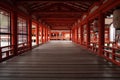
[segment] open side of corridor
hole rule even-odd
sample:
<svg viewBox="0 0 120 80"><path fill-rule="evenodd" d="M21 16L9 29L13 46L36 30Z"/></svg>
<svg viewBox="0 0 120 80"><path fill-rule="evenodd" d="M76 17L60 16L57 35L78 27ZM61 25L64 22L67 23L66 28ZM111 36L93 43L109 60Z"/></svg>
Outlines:
<svg viewBox="0 0 120 80"><path fill-rule="evenodd" d="M38 47L28 52L27 52L15 57L1 63L0 64L0 80L120 80L120 67L108 62L102 58L99 57L87 51L78 45L75 44L70 41L51 41Z"/></svg>

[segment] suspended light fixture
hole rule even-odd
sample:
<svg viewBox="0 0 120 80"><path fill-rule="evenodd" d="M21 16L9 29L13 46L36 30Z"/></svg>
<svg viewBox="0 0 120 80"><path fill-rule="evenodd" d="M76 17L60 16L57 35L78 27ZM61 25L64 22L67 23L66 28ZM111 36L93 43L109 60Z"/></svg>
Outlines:
<svg viewBox="0 0 120 80"><path fill-rule="evenodd" d="M93 23L93 32L96 32L94 33L98 32L98 20L96 18Z"/></svg>
<svg viewBox="0 0 120 80"><path fill-rule="evenodd" d="M88 33L87 32L86 27L86 25L83 26L84 30L84 34Z"/></svg>
<svg viewBox="0 0 120 80"><path fill-rule="evenodd" d="M114 9L113 16L113 24L116 29L116 30L120 30L120 9L116 9L115 11Z"/></svg>

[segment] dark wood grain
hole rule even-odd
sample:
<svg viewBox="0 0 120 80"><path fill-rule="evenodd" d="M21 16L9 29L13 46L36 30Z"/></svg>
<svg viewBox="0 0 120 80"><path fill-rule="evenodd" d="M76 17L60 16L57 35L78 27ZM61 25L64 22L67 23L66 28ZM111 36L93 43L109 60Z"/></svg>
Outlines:
<svg viewBox="0 0 120 80"><path fill-rule="evenodd" d="M102 58L99 57L84 49L78 45L75 44L69 41L51 41L46 44L40 46L28 52L22 54L6 61L0 63L0 80L120 80L120 67L117 66L109 62L108 62Z"/></svg>

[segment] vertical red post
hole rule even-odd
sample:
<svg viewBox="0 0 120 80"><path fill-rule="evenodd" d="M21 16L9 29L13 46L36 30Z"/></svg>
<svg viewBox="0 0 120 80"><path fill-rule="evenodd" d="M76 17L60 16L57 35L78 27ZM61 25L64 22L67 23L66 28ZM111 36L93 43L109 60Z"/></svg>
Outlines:
<svg viewBox="0 0 120 80"><path fill-rule="evenodd" d="M76 31L76 43L78 43L78 26L77 24Z"/></svg>
<svg viewBox="0 0 120 80"><path fill-rule="evenodd" d="M39 45L39 23L37 23L36 32L36 44Z"/></svg>
<svg viewBox="0 0 120 80"><path fill-rule="evenodd" d="M49 41L51 38L51 30L49 28Z"/></svg>
<svg viewBox="0 0 120 80"><path fill-rule="evenodd" d="M99 40L98 46L99 44L98 54L101 55L103 54L103 50L104 42L104 35L105 27L105 23L104 14L100 13L98 18L99 22L98 21L98 26L99 34L98 32L99 38L98 42Z"/></svg>
<svg viewBox="0 0 120 80"><path fill-rule="evenodd" d="M55 32L56 38L57 41L57 32Z"/></svg>
<svg viewBox="0 0 120 80"><path fill-rule="evenodd" d="M46 44L46 27L45 25L44 32L45 35L44 38Z"/></svg>
<svg viewBox="0 0 120 80"><path fill-rule="evenodd" d="M46 40L46 36L45 27L43 27L43 38L44 44Z"/></svg>
<svg viewBox="0 0 120 80"><path fill-rule="evenodd" d="M81 35L80 41L81 46L82 45L83 39L83 28L84 27L80 26L80 37Z"/></svg>
<svg viewBox="0 0 120 80"><path fill-rule="evenodd" d="M76 41L76 36L77 38L76 33L76 27L75 25L74 33L75 39L75 43Z"/></svg>
<svg viewBox="0 0 120 80"><path fill-rule="evenodd" d="M73 39L75 43L75 27L73 30L73 35L74 33L73 37L74 35Z"/></svg>
<svg viewBox="0 0 120 80"><path fill-rule="evenodd" d="M76 26L74 30L75 41L76 43Z"/></svg>
<svg viewBox="0 0 120 80"><path fill-rule="evenodd" d="M48 28L46 28L46 43L48 40Z"/></svg>
<svg viewBox="0 0 120 80"><path fill-rule="evenodd" d="M74 40L75 36L74 28L73 27L72 34L73 32L72 38L74 43L75 38Z"/></svg>
<svg viewBox="0 0 120 80"><path fill-rule="evenodd" d="M71 28L70 30L70 41L71 39Z"/></svg>
<svg viewBox="0 0 120 80"><path fill-rule="evenodd" d="M30 17L28 20L28 45L29 49L32 49L32 19Z"/></svg>
<svg viewBox="0 0 120 80"><path fill-rule="evenodd" d="M2 61L2 48L0 48L0 61Z"/></svg>
<svg viewBox="0 0 120 80"><path fill-rule="evenodd" d="M11 20L12 30L12 42L13 48L14 52L13 50L14 53L12 54L17 55L18 45L16 44L18 44L17 31L17 12L15 11L13 11L11 16Z"/></svg>
<svg viewBox="0 0 120 80"><path fill-rule="evenodd" d="M47 29L47 42L48 40L48 27Z"/></svg>
<svg viewBox="0 0 120 80"><path fill-rule="evenodd" d="M87 23L87 45L88 49L90 45L90 26L88 21Z"/></svg>
<svg viewBox="0 0 120 80"><path fill-rule="evenodd" d="M43 40L44 34L44 28L42 24L41 27L41 35L42 43L44 43L44 38Z"/></svg>

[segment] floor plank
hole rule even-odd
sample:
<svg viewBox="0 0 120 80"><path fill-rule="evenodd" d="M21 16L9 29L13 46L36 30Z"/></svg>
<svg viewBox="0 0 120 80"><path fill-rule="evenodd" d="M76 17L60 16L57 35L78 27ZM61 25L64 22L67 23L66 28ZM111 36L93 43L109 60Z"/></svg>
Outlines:
<svg viewBox="0 0 120 80"><path fill-rule="evenodd" d="M34 49L28 52L22 54L6 61L0 63L0 80L97 80L120 80L120 67L117 66L108 62L102 58L99 57L86 50L80 46L75 44L70 41L51 41Z"/></svg>

